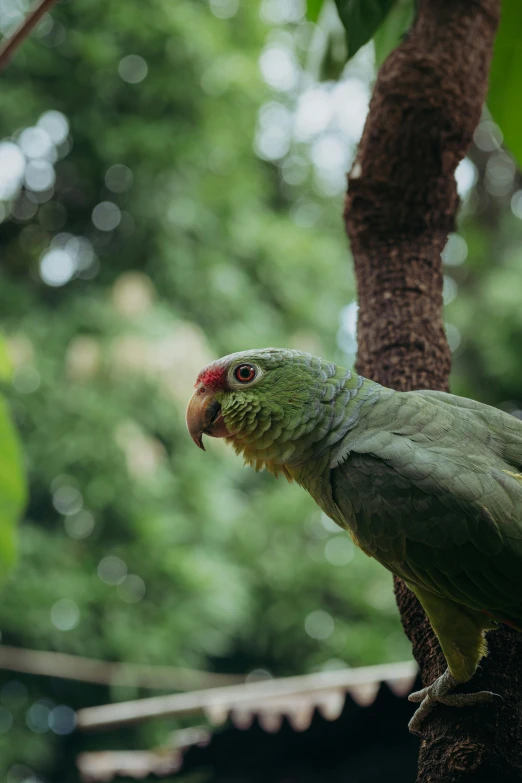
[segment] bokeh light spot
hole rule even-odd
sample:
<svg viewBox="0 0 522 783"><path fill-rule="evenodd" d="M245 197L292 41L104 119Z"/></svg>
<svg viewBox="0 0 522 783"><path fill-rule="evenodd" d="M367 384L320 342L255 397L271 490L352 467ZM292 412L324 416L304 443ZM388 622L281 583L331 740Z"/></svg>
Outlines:
<svg viewBox="0 0 522 783"><path fill-rule="evenodd" d="M311 158L314 165L326 175L336 174L340 169L343 180L343 187L345 174L350 158L350 151L344 138L338 133L328 133L322 135L313 142L311 150Z"/></svg>
<svg viewBox="0 0 522 783"><path fill-rule="evenodd" d="M443 280L443 301L444 305L450 304L456 298L458 291L458 286L455 280L451 277L447 275L444 275Z"/></svg>
<svg viewBox="0 0 522 783"><path fill-rule="evenodd" d="M512 157L504 151L500 150L489 157L486 166L486 187L489 193L497 197L502 197L511 193L516 172L516 165Z"/></svg>
<svg viewBox="0 0 522 783"><path fill-rule="evenodd" d="M309 636L318 640L325 640L331 636L334 630L334 621L330 614L322 610L317 610L310 613L305 620L305 629Z"/></svg>
<svg viewBox="0 0 522 783"><path fill-rule="evenodd" d="M58 705L52 709L48 717L48 725L54 733L61 736L70 734L74 731L76 724L75 711L66 705Z"/></svg>
<svg viewBox="0 0 522 783"><path fill-rule="evenodd" d="M339 527L328 515L323 512L321 515L320 520L322 528L329 533L334 533L339 534L343 532L342 528Z"/></svg>
<svg viewBox="0 0 522 783"><path fill-rule="evenodd" d="M133 317L138 316L148 311L153 304L155 292L152 282L148 276L141 272L134 272L130 271L122 274L117 278L113 286L112 295L112 299L115 309L120 313L129 317Z"/></svg>
<svg viewBox="0 0 522 783"><path fill-rule="evenodd" d="M513 195L511 201L511 208L514 215L518 218L522 220L522 190L517 190Z"/></svg>
<svg viewBox="0 0 522 783"><path fill-rule="evenodd" d="M0 142L0 199L6 200L11 198L15 195L21 184L25 169L26 161L24 156L17 144L6 141Z"/></svg>
<svg viewBox="0 0 522 783"><path fill-rule="evenodd" d="M448 237L448 239L441 256L443 263L448 266L459 266L466 260L468 253L468 247L464 238L460 235L452 232Z"/></svg>
<svg viewBox="0 0 522 783"><path fill-rule="evenodd" d="M74 515L66 516L64 520L64 526L67 533L71 538L79 540L86 538L93 532L95 525L95 521L93 515L87 511L82 511L79 513Z"/></svg>
<svg viewBox="0 0 522 783"><path fill-rule="evenodd" d="M212 12L218 19L230 19L236 14L239 8L239 0L209 0L209 5Z"/></svg>
<svg viewBox="0 0 522 783"><path fill-rule="evenodd" d="M128 574L118 586L117 589L118 596L124 601L131 604L140 602L146 593L146 585L142 578L134 574Z"/></svg>
<svg viewBox="0 0 522 783"><path fill-rule="evenodd" d="M333 115L333 105L328 91L324 87L318 86L305 91L298 98L297 108L294 121L294 134L297 139L303 141L309 141L316 135L326 130L330 122Z"/></svg>
<svg viewBox="0 0 522 783"><path fill-rule="evenodd" d="M16 219L20 221L28 220L34 216L38 209L38 204L31 200L28 193L20 195L11 205L11 215Z"/></svg>
<svg viewBox="0 0 522 783"><path fill-rule="evenodd" d="M127 191L133 185L133 174L130 168L121 164L115 164L108 169L105 175L105 183L108 189L117 193L122 193Z"/></svg>
<svg viewBox="0 0 522 783"><path fill-rule="evenodd" d="M288 151L290 146L292 117L288 109L283 104L276 101L271 101L263 106L259 113L258 129L256 133L255 148L259 157L266 160L276 160L282 158Z"/></svg>
<svg viewBox="0 0 522 783"><path fill-rule="evenodd" d="M262 53L259 60L259 66L263 77L266 83L275 90L286 92L293 90L297 86L299 77L299 68L291 52L285 47L277 45L269 45Z"/></svg>
<svg viewBox="0 0 522 783"><path fill-rule="evenodd" d="M41 381L41 377L39 372L34 367L25 365L16 369L13 375L12 384L16 391L21 394L30 394L34 392L39 388Z"/></svg>
<svg viewBox="0 0 522 783"><path fill-rule="evenodd" d="M346 536L335 536L326 542L324 551L325 559L333 565L341 567L346 565L353 559L354 553L354 546L351 540Z"/></svg>
<svg viewBox="0 0 522 783"><path fill-rule="evenodd" d="M294 23L299 21L304 17L306 10L306 5L305 0L262 0L260 11L260 15L263 20L271 24L278 25L288 23Z"/></svg>
<svg viewBox="0 0 522 783"><path fill-rule="evenodd" d="M54 185L55 179L55 172L54 168L50 162L45 160L34 160L29 162L25 171L24 181L27 188L35 192L42 192L48 190Z"/></svg>
<svg viewBox="0 0 522 783"><path fill-rule="evenodd" d="M120 60L118 67L118 71L121 78L126 82L132 84L136 84L142 82L148 74L148 67L146 62L143 57L133 54L126 56Z"/></svg>
<svg viewBox="0 0 522 783"><path fill-rule="evenodd" d="M309 167L305 158L297 155L291 155L284 160L282 167L282 177L287 184L296 186L304 183L307 179Z"/></svg>
<svg viewBox="0 0 522 783"><path fill-rule="evenodd" d="M464 158L457 167L455 174L457 189L459 196L464 199L470 192L477 180L478 176L477 170L473 162L468 158Z"/></svg>
<svg viewBox="0 0 522 783"><path fill-rule="evenodd" d="M55 490L53 494L53 505L58 512L67 516L70 515L77 514L83 508L83 499L81 493L76 487L69 485L63 485Z"/></svg>
<svg viewBox="0 0 522 783"><path fill-rule="evenodd" d="M51 622L58 630L65 631L70 631L77 627L80 621L80 610L77 604L72 599L64 598L55 602L51 609Z"/></svg>
<svg viewBox="0 0 522 783"><path fill-rule="evenodd" d="M455 352L459 346L461 342L461 336L460 332L456 326L450 323L446 323L445 326L446 336L451 352Z"/></svg>
<svg viewBox="0 0 522 783"><path fill-rule="evenodd" d="M308 228L317 224L321 215L321 206L316 202L305 199L298 199L293 205L290 210L291 217L294 223L304 228Z"/></svg>
<svg viewBox="0 0 522 783"><path fill-rule="evenodd" d="M53 148L52 140L46 130L42 127L28 127L21 132L18 141L20 147L27 158L44 158L52 154Z"/></svg>
<svg viewBox="0 0 522 783"><path fill-rule="evenodd" d="M335 121L339 127L346 135L349 142L354 145L359 142L369 108L370 94L370 88L368 83L357 77L351 76L332 87L331 98L333 109L333 114Z"/></svg>
<svg viewBox="0 0 522 783"><path fill-rule="evenodd" d="M37 127L42 129L47 133L53 144L57 145L61 144L67 139L69 131L69 123L65 115L58 111L54 110L50 110L41 115L37 123Z"/></svg>
<svg viewBox="0 0 522 783"><path fill-rule="evenodd" d="M497 124L491 120L487 119L481 121L475 130L473 136L474 142L479 149L485 152L492 152L500 148L503 140L503 136L502 132Z"/></svg>
<svg viewBox="0 0 522 783"><path fill-rule="evenodd" d="M121 218L121 212L118 206L112 202L107 201L99 203L93 210L92 215L92 223L101 231L110 231L114 229L119 225Z"/></svg>
<svg viewBox="0 0 522 783"><path fill-rule="evenodd" d="M76 270L76 266L73 257L64 249L56 248L48 251L43 255L40 261L40 275L43 281L49 286L58 287L63 285L70 281Z"/></svg>
<svg viewBox="0 0 522 783"><path fill-rule="evenodd" d="M50 709L47 704L40 702L35 702L29 709L26 714L26 723L29 729L35 733L46 733L49 728L49 721Z"/></svg>
<svg viewBox="0 0 522 783"><path fill-rule="evenodd" d="M127 574L127 566L123 560L119 557L110 555L102 559L98 565L97 572L100 579L107 585L118 585L123 582Z"/></svg>

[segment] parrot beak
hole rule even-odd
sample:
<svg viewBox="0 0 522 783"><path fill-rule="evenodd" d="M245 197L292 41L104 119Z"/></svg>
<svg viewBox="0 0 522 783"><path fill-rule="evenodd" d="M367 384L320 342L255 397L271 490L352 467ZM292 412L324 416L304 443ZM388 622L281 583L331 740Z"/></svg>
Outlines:
<svg viewBox="0 0 522 783"><path fill-rule="evenodd" d="M189 402L186 415L186 422L189 433L198 447L205 451L202 438L203 434L219 438L226 437L230 435L227 428L221 413L221 405L214 399L212 391L202 386L197 387Z"/></svg>

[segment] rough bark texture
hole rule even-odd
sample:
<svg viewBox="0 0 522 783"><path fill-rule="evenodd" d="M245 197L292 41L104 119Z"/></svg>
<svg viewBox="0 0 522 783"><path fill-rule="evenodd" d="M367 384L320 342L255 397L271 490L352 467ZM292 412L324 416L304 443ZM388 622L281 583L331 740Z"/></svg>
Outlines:
<svg viewBox="0 0 522 783"><path fill-rule="evenodd" d="M345 218L356 269L360 309L358 328L358 372L400 390L427 388L448 390L450 354L443 329L441 251L453 226L458 205L454 174L470 143L485 99L489 66L500 10L500 0L422 0L412 32L384 64L378 76L360 148L349 179ZM438 706L426 721L420 749L418 781L425 783L522 781L522 635L506 628L489 634L490 654L473 680L461 690L486 689L502 694L504 701L498 706L460 709ZM414 595L397 579L394 587L404 628L412 643L425 685L431 683L445 668L444 659L426 617Z"/></svg>

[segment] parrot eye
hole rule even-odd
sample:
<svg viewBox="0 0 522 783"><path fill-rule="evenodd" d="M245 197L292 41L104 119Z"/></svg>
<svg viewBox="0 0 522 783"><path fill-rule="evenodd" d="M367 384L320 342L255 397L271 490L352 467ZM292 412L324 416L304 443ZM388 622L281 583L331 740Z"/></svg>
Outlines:
<svg viewBox="0 0 522 783"><path fill-rule="evenodd" d="M248 364L241 364L235 369L234 374L235 378L241 383L247 383L251 381L255 378L256 374L256 369L252 365Z"/></svg>

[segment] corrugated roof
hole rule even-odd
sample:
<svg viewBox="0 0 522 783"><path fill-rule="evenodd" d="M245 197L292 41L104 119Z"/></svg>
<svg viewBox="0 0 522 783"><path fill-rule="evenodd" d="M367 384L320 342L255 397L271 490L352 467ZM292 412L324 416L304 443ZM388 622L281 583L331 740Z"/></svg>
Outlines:
<svg viewBox="0 0 522 783"><path fill-rule="evenodd" d="M265 732L278 732L285 718L294 731L302 732L308 729L316 712L329 721L337 720L343 710L348 695L360 708L372 705L384 682L397 697L404 697L412 689L417 673L416 664L412 661L407 662L315 673L308 675L266 680L181 694L162 696L83 709L77 713L78 727L82 730L100 730L149 719L163 717L204 716L217 727L229 719L237 729L248 729L255 720ZM175 733L172 747L151 751L136 752L120 751L81 754L77 762L84 781L109 781L119 774L138 778L154 774L158 776L171 774L180 768L184 751L191 745L205 744L210 737L210 731L204 736L199 728L193 736Z"/></svg>
<svg viewBox="0 0 522 783"><path fill-rule="evenodd" d="M116 777L128 777L138 779L142 779L152 775L163 777L178 772L183 762L183 752L189 748L197 745L201 747L209 742L211 735L211 731L204 727L194 727L174 732L171 737L171 741L168 747L147 751L114 751L86 752L79 755L76 760L77 766L82 778L85 783L108 783Z"/></svg>
<svg viewBox="0 0 522 783"><path fill-rule="evenodd" d="M400 696L406 694L412 686L417 673L416 664L412 661L399 663L319 672L313 674L251 682L236 685L163 696L159 696L83 709L77 712L77 725L82 730L98 730L160 717L203 715L216 725L223 723L228 717L243 724L255 715L270 722L285 716L306 728L306 715L311 715L316 707L326 717L333 719L340 713L346 692L350 694L356 703L363 705L372 703L382 682L387 683L393 692Z"/></svg>

